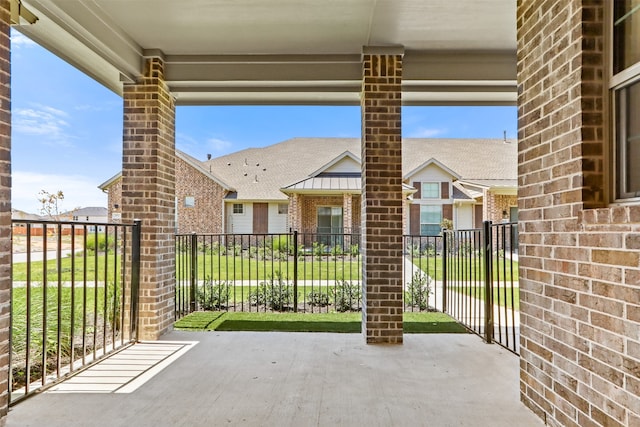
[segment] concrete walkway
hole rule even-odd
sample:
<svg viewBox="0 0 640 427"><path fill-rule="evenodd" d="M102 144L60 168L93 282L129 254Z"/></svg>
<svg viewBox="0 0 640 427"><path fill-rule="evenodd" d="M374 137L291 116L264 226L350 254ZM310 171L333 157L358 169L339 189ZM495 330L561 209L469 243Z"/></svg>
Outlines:
<svg viewBox="0 0 640 427"><path fill-rule="evenodd" d="M542 422L519 402L518 358L500 347L484 344L475 334L407 335L402 346L366 345L359 334L213 332L205 333L173 332L162 338L171 341L194 341L198 343L129 393L43 393L18 404L8 413L8 427L49 426L135 426L139 427L178 426L435 426L513 427L542 426Z"/></svg>

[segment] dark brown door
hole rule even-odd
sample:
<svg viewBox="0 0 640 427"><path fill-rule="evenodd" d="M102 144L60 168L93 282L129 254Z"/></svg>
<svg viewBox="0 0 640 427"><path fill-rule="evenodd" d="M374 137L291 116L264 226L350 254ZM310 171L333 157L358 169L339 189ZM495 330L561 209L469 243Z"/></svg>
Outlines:
<svg viewBox="0 0 640 427"><path fill-rule="evenodd" d="M474 208L474 227L477 228L482 228L483 226L483 206L481 205L475 205Z"/></svg>
<svg viewBox="0 0 640 427"><path fill-rule="evenodd" d="M268 203L253 203L253 234L264 234L268 233Z"/></svg>

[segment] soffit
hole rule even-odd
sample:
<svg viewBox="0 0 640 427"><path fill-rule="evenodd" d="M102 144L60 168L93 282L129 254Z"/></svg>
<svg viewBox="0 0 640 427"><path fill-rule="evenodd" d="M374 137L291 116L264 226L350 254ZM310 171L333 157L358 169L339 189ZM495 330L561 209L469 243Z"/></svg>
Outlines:
<svg viewBox="0 0 640 427"><path fill-rule="evenodd" d="M515 0L140 0L22 0L40 19L36 24L17 27L20 31L117 92L122 92L122 81L134 81L140 74L144 56L162 55L166 62L166 77L178 104L359 104L361 55L364 46L400 46L404 50L403 88L405 104L513 104L515 100L516 46Z"/></svg>

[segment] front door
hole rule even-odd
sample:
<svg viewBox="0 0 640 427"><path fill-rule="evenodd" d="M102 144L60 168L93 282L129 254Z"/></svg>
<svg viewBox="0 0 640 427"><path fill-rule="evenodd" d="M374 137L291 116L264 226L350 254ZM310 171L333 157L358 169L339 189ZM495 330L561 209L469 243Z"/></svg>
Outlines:
<svg viewBox="0 0 640 427"><path fill-rule="evenodd" d="M253 234L264 234L268 233L268 203L253 203Z"/></svg>

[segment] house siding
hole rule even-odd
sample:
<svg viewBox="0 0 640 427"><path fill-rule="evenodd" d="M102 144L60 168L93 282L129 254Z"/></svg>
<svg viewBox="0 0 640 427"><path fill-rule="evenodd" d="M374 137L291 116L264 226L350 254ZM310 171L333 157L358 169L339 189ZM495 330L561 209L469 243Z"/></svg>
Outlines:
<svg viewBox="0 0 640 427"><path fill-rule="evenodd" d="M606 206L601 198L604 191L603 158L607 139L605 61L606 56L604 31L605 1L568 0L556 1L529 0L518 2L517 14L518 34L519 197L521 329L521 400L551 426L640 426L640 309L638 304L640 293L640 206Z"/></svg>
<svg viewBox="0 0 640 427"><path fill-rule="evenodd" d="M279 205L287 203L269 203L268 226L269 233L288 233L288 214L279 214Z"/></svg>
<svg viewBox="0 0 640 427"><path fill-rule="evenodd" d="M227 232L239 234L242 233L253 233L253 202L231 202L226 204ZM243 214L233 214L233 206L235 203L239 203L243 204Z"/></svg>

